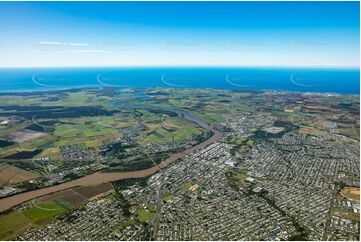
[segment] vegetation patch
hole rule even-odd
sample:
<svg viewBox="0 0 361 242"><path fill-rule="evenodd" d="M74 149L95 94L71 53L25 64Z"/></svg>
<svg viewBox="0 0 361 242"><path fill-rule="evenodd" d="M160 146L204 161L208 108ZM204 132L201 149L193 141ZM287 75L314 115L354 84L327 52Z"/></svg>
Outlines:
<svg viewBox="0 0 361 242"><path fill-rule="evenodd" d="M252 184L251 182L246 179L248 178L247 171L245 170L238 170L236 171L228 172L224 175L226 175L226 182L233 188L237 190L241 187L244 188L249 188Z"/></svg>
<svg viewBox="0 0 361 242"><path fill-rule="evenodd" d="M137 221L134 219L131 219L127 220L121 223L119 226L120 229L123 229L127 227L135 225Z"/></svg>
<svg viewBox="0 0 361 242"><path fill-rule="evenodd" d="M71 205L61 200L51 201L37 204L34 199L33 202L33 207L23 212L23 215L30 219L31 220L36 223L54 216L61 214L65 212L70 208L71 208Z"/></svg>
<svg viewBox="0 0 361 242"><path fill-rule="evenodd" d="M0 148L6 147L11 145L15 144L15 142L4 140L0 140Z"/></svg>
<svg viewBox="0 0 361 242"><path fill-rule="evenodd" d="M147 209L141 209L136 212L134 216L135 216L135 218L141 222L145 222L151 220L155 217L156 213L154 212L152 212Z"/></svg>
<svg viewBox="0 0 361 242"><path fill-rule="evenodd" d="M192 186L192 184L190 183L184 183L182 186L183 189L185 190L189 190Z"/></svg>
<svg viewBox="0 0 361 242"><path fill-rule="evenodd" d="M31 227L34 224L29 219L16 211L12 211L12 212L0 216L0 240L10 240L15 238L16 236L27 228Z"/></svg>
<svg viewBox="0 0 361 242"><path fill-rule="evenodd" d="M163 196L163 201L167 203L172 201L174 197L175 196L171 193L168 193Z"/></svg>

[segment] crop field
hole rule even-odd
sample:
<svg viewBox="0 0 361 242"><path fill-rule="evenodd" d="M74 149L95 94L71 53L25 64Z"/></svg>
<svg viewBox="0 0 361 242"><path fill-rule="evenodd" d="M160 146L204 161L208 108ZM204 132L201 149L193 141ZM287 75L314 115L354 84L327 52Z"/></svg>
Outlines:
<svg viewBox="0 0 361 242"><path fill-rule="evenodd" d="M55 200L60 201L64 201L72 207L77 207L89 200L100 195L108 192L113 190L113 186L109 183L104 183L106 184L101 184L96 186L92 186L80 187L75 188L50 194L39 198L38 200L42 202L53 201Z"/></svg>
<svg viewBox="0 0 361 242"><path fill-rule="evenodd" d="M101 184L96 186L92 186L75 188L74 187L73 191L81 195L87 199L91 199L101 194L103 194L113 189L113 186L109 183L105 183L107 184Z"/></svg>
<svg viewBox="0 0 361 242"><path fill-rule="evenodd" d="M6 160L44 158L55 161L61 157L61 147L69 145L81 145L99 152L101 147L108 143L122 137L122 129L132 128L137 121L136 116L138 115L139 120L145 128L146 136L139 141L140 145L150 142L155 143L165 141L181 142L190 136L201 134L199 128L194 124L172 114L167 114L146 110L122 110L109 105L110 100L128 100L130 105L139 102L133 94L113 93L113 96L104 95L96 89L80 89L76 91L57 91L46 93L25 94L21 99L16 95L0 95L0 100L7 100L6 105L0 107L0 116L11 117L16 117L17 121L6 127L0 127L1 146L0 153L0 158ZM156 99L148 104L155 105L160 104ZM216 113L210 116L215 119L221 119ZM164 106L173 106L164 102Z"/></svg>
<svg viewBox="0 0 361 242"><path fill-rule="evenodd" d="M45 133L24 129L24 130L17 131L13 133L4 136L1 138L8 140L18 143L20 143L33 139L39 138L46 135Z"/></svg>
<svg viewBox="0 0 361 242"><path fill-rule="evenodd" d="M11 165L5 164L1 165L0 166L0 186L10 186L17 183L34 179L38 177L38 175L34 173L27 171Z"/></svg>
<svg viewBox="0 0 361 242"><path fill-rule="evenodd" d="M209 92L208 90L197 90L197 94L191 89L150 89L140 90L153 98L144 102L131 93L103 92L98 89L87 88L74 91L59 91L19 95L0 95L0 103L7 104L0 106L0 117L16 117L17 121L7 126L0 126L0 159L28 159L46 157L54 161L60 158L60 147L68 145L77 144L100 151L101 147L110 142L123 137L122 129L132 128L139 121L145 135L137 142L141 145L148 143L168 142L170 141L181 142L190 136L200 134L198 127L192 123L182 118L165 113L139 109L127 109L123 110L110 105L109 101L121 100L126 101L123 105L142 105L174 108L187 111L212 124L225 122L225 114L241 111L250 111L254 109L266 111L270 109L270 115L274 114L286 121L303 122L304 134L328 130L328 125L333 118L332 112L338 112L345 109L345 103L348 103L347 109L351 115L345 113L334 131L355 139L359 139L359 121L352 116L352 112L356 112L359 108L359 104L349 97L336 98L331 102L329 98L307 96L297 97L297 94L289 98L302 100L291 106L274 104L270 106L266 100L271 97L266 93L262 95L252 92L226 91ZM272 95L273 99L282 101L282 93L280 96ZM332 104L331 111L322 111L324 107L328 107ZM325 112L321 119L314 112ZM51 100L51 98L57 98L56 102ZM317 107L314 111L311 107Z"/></svg>
<svg viewBox="0 0 361 242"><path fill-rule="evenodd" d="M15 211L8 214L2 215L0 215L0 240L5 240L14 239L15 236L19 233L32 226L33 226L33 222L23 215Z"/></svg>
<svg viewBox="0 0 361 242"><path fill-rule="evenodd" d="M144 144L151 142L151 143L155 143L167 140L170 141L180 142L189 137L193 135L201 134L201 130L194 124L177 116L173 117L164 117L163 115L162 119L156 119L152 122L148 121L145 125L147 126L148 130L148 135L140 143Z"/></svg>
<svg viewBox="0 0 361 242"><path fill-rule="evenodd" d="M50 194L27 202L26 208L18 211L14 209L11 210L6 213L0 214L0 240L14 239L16 236L27 228L34 226L42 225L48 222L57 215L60 215L72 209L77 208L91 199L113 190L112 183L100 184L102 185L75 188ZM147 215L146 213L141 215Z"/></svg>
<svg viewBox="0 0 361 242"><path fill-rule="evenodd" d="M71 206L65 202L59 200L59 201L38 202L34 200L31 202L34 206L21 212L13 210L5 214L0 215L0 240L8 240L15 239L17 235L26 229L32 227L36 226L41 223L55 216L63 213L67 211Z"/></svg>

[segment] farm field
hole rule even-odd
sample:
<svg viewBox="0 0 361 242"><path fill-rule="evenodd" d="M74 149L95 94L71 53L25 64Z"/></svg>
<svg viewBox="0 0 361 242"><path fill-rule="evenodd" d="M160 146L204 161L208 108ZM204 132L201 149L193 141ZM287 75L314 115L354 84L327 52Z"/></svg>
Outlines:
<svg viewBox="0 0 361 242"><path fill-rule="evenodd" d="M162 122L158 123L157 121L149 122L145 124L149 130L147 136L140 142L143 144L160 142L166 140L180 142L189 137L193 135L201 134L201 130L194 124L187 121L179 117L170 117L164 118L163 116Z"/></svg>
<svg viewBox="0 0 361 242"><path fill-rule="evenodd" d="M27 228L29 228L34 225L32 221L27 218L27 217L16 211L3 215L0 215L0 240L7 240L14 239L15 236L23 231Z"/></svg>
<svg viewBox="0 0 361 242"><path fill-rule="evenodd" d="M16 208L12 209L5 213L0 214L0 240L5 240L14 239L16 236L27 228L43 225L51 221L55 216L63 214L68 211L79 207L88 201L95 198L100 195L113 191L113 187L110 183L106 183L95 186L79 187L54 193L34 199Z"/></svg>
<svg viewBox="0 0 361 242"><path fill-rule="evenodd" d="M0 107L0 116L11 117L16 120L5 128L0 125L0 135L3 146L0 150L0 158L7 159L18 159L46 158L50 160L57 160L60 156L59 147L69 145L80 144L99 151L101 146L112 140L123 137L121 129L131 128L136 121L135 117L137 113L141 115L140 120L146 128L147 136L139 141L141 145L149 141L160 142L167 140L172 140L180 142L194 134L200 134L196 125L181 118L143 110L122 110L110 105L109 100L128 100L131 105L138 102L135 95L124 93L111 96L103 95L92 89L81 89L73 92L63 91L27 95L22 99L15 95L0 95L0 100L8 100L6 106ZM56 97L59 101L49 101Z"/></svg>
<svg viewBox="0 0 361 242"><path fill-rule="evenodd" d="M6 164L2 164L1 166L0 164L0 186L10 186L17 183L34 179L38 177L40 175L24 170L19 168L11 165Z"/></svg>

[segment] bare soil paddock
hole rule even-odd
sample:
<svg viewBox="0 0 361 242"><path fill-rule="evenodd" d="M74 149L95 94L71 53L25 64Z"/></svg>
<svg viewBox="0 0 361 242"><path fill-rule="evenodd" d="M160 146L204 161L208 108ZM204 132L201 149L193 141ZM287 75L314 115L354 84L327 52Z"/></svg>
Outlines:
<svg viewBox="0 0 361 242"><path fill-rule="evenodd" d="M13 184L25 181L31 180L37 177L38 177L38 175L33 173L16 167L11 165L6 164L4 165L0 165L0 186L10 186Z"/></svg>

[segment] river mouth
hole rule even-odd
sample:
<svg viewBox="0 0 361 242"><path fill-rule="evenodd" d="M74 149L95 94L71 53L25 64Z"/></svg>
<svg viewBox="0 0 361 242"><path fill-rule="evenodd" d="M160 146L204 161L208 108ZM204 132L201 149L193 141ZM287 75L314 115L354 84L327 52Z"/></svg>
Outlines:
<svg viewBox="0 0 361 242"><path fill-rule="evenodd" d="M188 155L195 151L205 148L205 147L218 141L223 136L222 132L211 128L207 123L200 119L185 111L168 108L149 106L116 106L122 108L132 108L160 110L172 112L188 120L213 133L211 137L199 144L180 152L174 153L156 166L141 170L128 172L110 172L108 173L98 172L67 182L57 185L17 194L0 199L0 212L3 212L13 207L30 200L39 197L56 192L79 186L92 186L124 179L145 177L157 173L160 169L164 168L175 161Z"/></svg>

